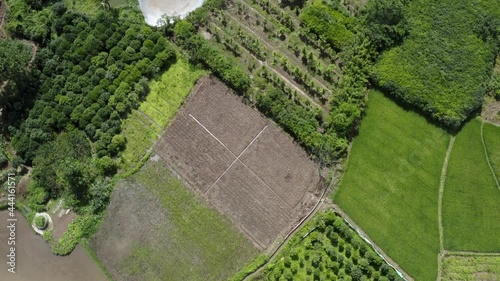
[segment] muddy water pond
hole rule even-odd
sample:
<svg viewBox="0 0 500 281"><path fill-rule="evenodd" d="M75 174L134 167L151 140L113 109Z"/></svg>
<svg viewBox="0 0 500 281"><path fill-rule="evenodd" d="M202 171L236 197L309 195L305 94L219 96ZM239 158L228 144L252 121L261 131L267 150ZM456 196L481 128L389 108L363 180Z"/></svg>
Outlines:
<svg viewBox="0 0 500 281"><path fill-rule="evenodd" d="M182 17L199 7L203 4L203 0L139 0L140 6L145 18L146 22L150 25L156 25L158 20L165 14L169 16L178 16Z"/></svg>
<svg viewBox="0 0 500 281"><path fill-rule="evenodd" d="M0 211L0 281L103 281L107 281L106 276L85 250L79 246L69 255L64 257L56 256L51 253L50 249L43 239L39 235L35 235L31 227L20 213L15 214L18 221L16 221L16 273L7 272L9 267L7 263L10 246L7 243L10 232L7 226L8 211Z"/></svg>

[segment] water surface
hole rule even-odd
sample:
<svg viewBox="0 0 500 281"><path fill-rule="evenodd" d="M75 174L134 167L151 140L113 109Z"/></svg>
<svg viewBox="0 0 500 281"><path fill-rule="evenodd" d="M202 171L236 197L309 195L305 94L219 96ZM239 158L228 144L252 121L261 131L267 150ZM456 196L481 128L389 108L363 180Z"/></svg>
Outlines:
<svg viewBox="0 0 500 281"><path fill-rule="evenodd" d="M139 0L140 7L144 15L146 22L150 25L157 25L158 20L165 14L169 16L178 16L182 17L199 7L203 4L203 0Z"/></svg>

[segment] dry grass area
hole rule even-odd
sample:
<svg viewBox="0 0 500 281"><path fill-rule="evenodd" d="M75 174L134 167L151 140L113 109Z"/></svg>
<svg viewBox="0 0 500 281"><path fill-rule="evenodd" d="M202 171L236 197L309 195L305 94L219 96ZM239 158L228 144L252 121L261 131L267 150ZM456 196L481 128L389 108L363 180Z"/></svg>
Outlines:
<svg viewBox="0 0 500 281"><path fill-rule="evenodd" d="M224 85L220 81L207 77L199 81L187 104L177 115L175 121L155 147L155 153L167 163L199 194L204 196L221 212L225 214L261 249L265 249L282 234L292 228L310 209L317 202L322 181L316 164L311 161L303 150L293 142L289 136L255 110L247 106Z"/></svg>
<svg viewBox="0 0 500 281"><path fill-rule="evenodd" d="M500 280L500 256L472 256L448 255L443 260L442 269L443 273L442 280L445 281L471 280L492 281L496 281Z"/></svg>

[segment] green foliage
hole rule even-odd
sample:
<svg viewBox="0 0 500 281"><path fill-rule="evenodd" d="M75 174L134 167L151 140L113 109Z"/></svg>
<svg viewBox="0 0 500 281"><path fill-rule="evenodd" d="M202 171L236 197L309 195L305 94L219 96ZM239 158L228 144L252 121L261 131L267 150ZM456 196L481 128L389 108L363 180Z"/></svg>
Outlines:
<svg viewBox="0 0 500 281"><path fill-rule="evenodd" d="M122 129L127 141L127 146L120 156L121 160L121 167L126 171L131 168L136 168L163 130L174 116L195 83L206 72L193 66L183 59L179 59L166 71L157 79L150 82L148 86L151 90L144 100L139 105L138 111L134 110L122 123Z"/></svg>
<svg viewBox="0 0 500 281"><path fill-rule="evenodd" d="M48 223L45 217L43 216L36 216L33 222L37 228L42 229L42 230L46 228Z"/></svg>
<svg viewBox="0 0 500 281"><path fill-rule="evenodd" d="M19 166L24 164L25 162L22 158L16 155L12 160L12 165L14 168L18 168Z"/></svg>
<svg viewBox="0 0 500 281"><path fill-rule="evenodd" d="M85 188L81 186L85 183L80 181L90 181L84 178L90 170L81 165L90 165L90 145L86 138L84 133L80 131L72 131L60 134L55 140L44 145L38 149L35 159L33 161L33 177L39 187L43 188L53 197L59 196L64 193L71 194L70 189ZM71 186L74 182L77 186Z"/></svg>
<svg viewBox="0 0 500 281"><path fill-rule="evenodd" d="M500 211L500 189L496 184L495 178L488 164L481 138L481 121L473 120L466 124L456 138L449 161L445 184L443 199L443 211L444 245L447 250L460 251L495 252L500 251L500 237L496 234L500 226L500 222L496 216ZM490 124L487 132L489 139L500 139L500 129ZM486 147L491 151L500 151L500 142L490 142L486 143Z"/></svg>
<svg viewBox="0 0 500 281"><path fill-rule="evenodd" d="M443 258L442 281L465 280L494 280L500 278L500 267L498 266L500 263L500 257L496 256L471 256L449 255Z"/></svg>
<svg viewBox="0 0 500 281"><path fill-rule="evenodd" d="M100 174L106 176L112 176L116 173L117 169L117 165L115 161L111 158L109 156L105 156L96 160L96 166L99 170Z"/></svg>
<svg viewBox="0 0 500 281"><path fill-rule="evenodd" d="M0 169L1 169L5 168L8 164L8 159L4 154L0 154Z"/></svg>
<svg viewBox="0 0 500 281"><path fill-rule="evenodd" d="M28 1L22 0L8 0L9 6L7 29L11 35L18 37L22 37L45 44L49 41L52 35L52 30L51 26L55 18L53 11L50 7L41 8L43 7L40 5L29 5Z"/></svg>
<svg viewBox="0 0 500 281"><path fill-rule="evenodd" d="M28 207L34 211L38 212L42 212L46 210L45 205L48 202L49 198L49 194L46 190L39 186L36 180L31 180L28 187L28 194L27 199L28 197L27 203Z"/></svg>
<svg viewBox="0 0 500 281"><path fill-rule="evenodd" d="M318 130L320 125L314 113L306 110L302 106L298 105L291 100L279 90L271 89L268 93L257 96L257 106L261 112L274 120L296 139L301 145L320 160L323 164L329 164L335 159L345 155L347 148L347 140L339 138L333 133L321 134Z"/></svg>
<svg viewBox="0 0 500 281"><path fill-rule="evenodd" d="M402 45L394 48L384 53L374 68L373 77L376 83L385 90L404 102L417 108L446 126L457 127L467 118L469 114L481 105L486 90L484 85L489 79L500 40L497 34L500 27L500 14L497 8L500 4L499 0L449 1L412 1L405 10L406 18L410 27L409 35Z"/></svg>
<svg viewBox="0 0 500 281"><path fill-rule="evenodd" d="M266 263L269 258L267 255L263 254L259 254L251 263L247 265L235 275L231 278L230 277L229 281L241 281L247 276L251 274L257 270L260 267Z"/></svg>
<svg viewBox="0 0 500 281"><path fill-rule="evenodd" d="M129 188L136 188L142 191L131 199L147 208L151 208L151 204L159 204L162 213L168 214L166 220L151 227L150 237L160 237L156 240L146 239L133 244L129 256L118 261L120 270L125 277L146 280L226 280L257 254L256 248L226 219L216 211L208 207L183 185L181 181L160 162L149 161L139 172L128 178L126 182L121 182L118 189ZM143 201L146 195L141 192L146 192L156 200ZM111 220L103 224L116 223L110 215ZM192 266L194 261L200 266ZM144 272L150 273L144 276Z"/></svg>
<svg viewBox="0 0 500 281"><path fill-rule="evenodd" d="M4 119L7 125L16 124L21 116L25 108L29 106L31 91L27 89L31 86L32 81L27 70L28 63L31 57L31 51L27 44L17 40L6 40L0 38L0 111L2 111L1 119Z"/></svg>
<svg viewBox="0 0 500 281"><path fill-rule="evenodd" d="M370 93L365 117L359 129L359 135L353 142L348 163L334 199L345 212L390 256L409 274L417 280L434 280L437 274L437 256L439 252L438 211L438 193L440 176L449 138L446 132L427 123L425 119L413 112L404 110L378 92L372 91Z"/></svg>
<svg viewBox="0 0 500 281"><path fill-rule="evenodd" d="M99 178L95 182L91 184L89 190L90 200L89 205L91 209L94 213L98 214L103 211L108 204L111 194L113 187L113 182L107 179Z"/></svg>
<svg viewBox="0 0 500 281"><path fill-rule="evenodd" d="M218 76L239 94L242 95L246 93L250 85L250 80L246 72L238 66L238 64L233 60L229 58L217 49L211 46L203 37L196 34L196 29L193 28L193 25L185 20L177 22L175 29L174 27L176 41L188 51L191 60L204 65Z"/></svg>
<svg viewBox="0 0 500 281"><path fill-rule="evenodd" d="M404 10L410 0L380 0L378 1L369 1L364 12L366 13L365 24L367 30L367 34L373 44L377 50L384 50L393 46L401 43L403 39L408 33L408 25L404 14Z"/></svg>
<svg viewBox="0 0 500 281"><path fill-rule="evenodd" d="M332 48L343 49L349 41L353 37L353 33L349 30L349 26L354 24L353 22L354 18L350 18L341 13L318 1L313 4L308 6L301 12L300 17L301 22L306 28L310 32L316 35L321 39L330 44Z"/></svg>
<svg viewBox="0 0 500 281"><path fill-rule="evenodd" d="M314 219L310 221L295 235L291 239L274 261L265 270L265 280L281 280L281 275L287 280L306 280L311 277L315 280L333 280L340 279L346 275L352 277L352 280L371 280L370 277L377 275L382 278L391 276L391 280L401 280L396 274L385 262L381 268L382 258L368 260L360 257L369 255L376 256L375 251L365 242L344 222L342 218L330 211L318 214ZM358 248L353 247L354 243L358 245L363 245L364 253ZM340 245L337 240L342 241ZM332 237L336 239L334 243Z"/></svg>
<svg viewBox="0 0 500 281"><path fill-rule="evenodd" d="M27 119L16 134L13 141L18 154L31 163L39 146L52 140L56 134L64 130L78 129L85 132L92 143L93 148L98 157L113 156L124 148L125 140L120 134L121 118L125 118L131 110L137 107L148 91L148 79L169 67L172 62L176 60L176 55L171 44L156 31L144 24L122 19L113 13L102 12L91 18L73 12L68 12L53 21L52 28L55 32L47 46L39 52L35 65L40 72L40 97L36 102Z"/></svg>
<svg viewBox="0 0 500 281"><path fill-rule="evenodd" d="M57 255L62 255L62 256L70 254L83 237L89 237L96 229L101 219L100 215L83 215L76 218L71 222L69 223L67 231L52 245L52 252Z"/></svg>

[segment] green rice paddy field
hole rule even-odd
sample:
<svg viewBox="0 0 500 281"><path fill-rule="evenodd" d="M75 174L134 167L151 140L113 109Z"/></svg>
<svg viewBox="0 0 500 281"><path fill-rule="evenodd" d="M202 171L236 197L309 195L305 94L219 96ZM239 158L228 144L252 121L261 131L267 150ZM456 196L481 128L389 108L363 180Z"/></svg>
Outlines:
<svg viewBox="0 0 500 281"><path fill-rule="evenodd" d="M437 275L437 256L439 251L438 204L439 183L442 166L450 137L445 131L429 124L424 118L413 112L404 110L379 92L372 91L369 96L368 107L357 137L354 141L346 170L334 199L347 214L390 256L408 273L418 280L435 280Z"/></svg>
<svg viewBox="0 0 500 281"><path fill-rule="evenodd" d="M494 175L488 164L481 138L481 121L474 119L465 125L457 137L450 158L445 185L443 201L443 217L444 243L445 249L450 250L488 252L500 252L500 191L496 184ZM496 154L500 148L498 141L500 137L500 128L488 125L486 146L490 148L490 152ZM497 156L492 158L498 160Z"/></svg>
<svg viewBox="0 0 500 281"><path fill-rule="evenodd" d="M409 274L417 280L435 280L438 272L438 256L440 249L438 200L441 173L451 135L428 122L416 113L403 109L379 92L372 91L369 96L368 108L359 131L359 136L355 138L345 172L334 195L334 200L375 242ZM500 172L500 128L490 124L484 124L477 118L467 123L457 135L450 156L444 179L444 189L442 207L443 237L444 250L451 251L490 252L500 253L500 188L496 180ZM482 265L467 261L462 270L458 261L445 260L442 269L454 267L454 272L481 272ZM454 276L443 273L442 278ZM451 279L456 280L482 280L478 279ZM473 261L476 257L472 256L467 258Z"/></svg>

